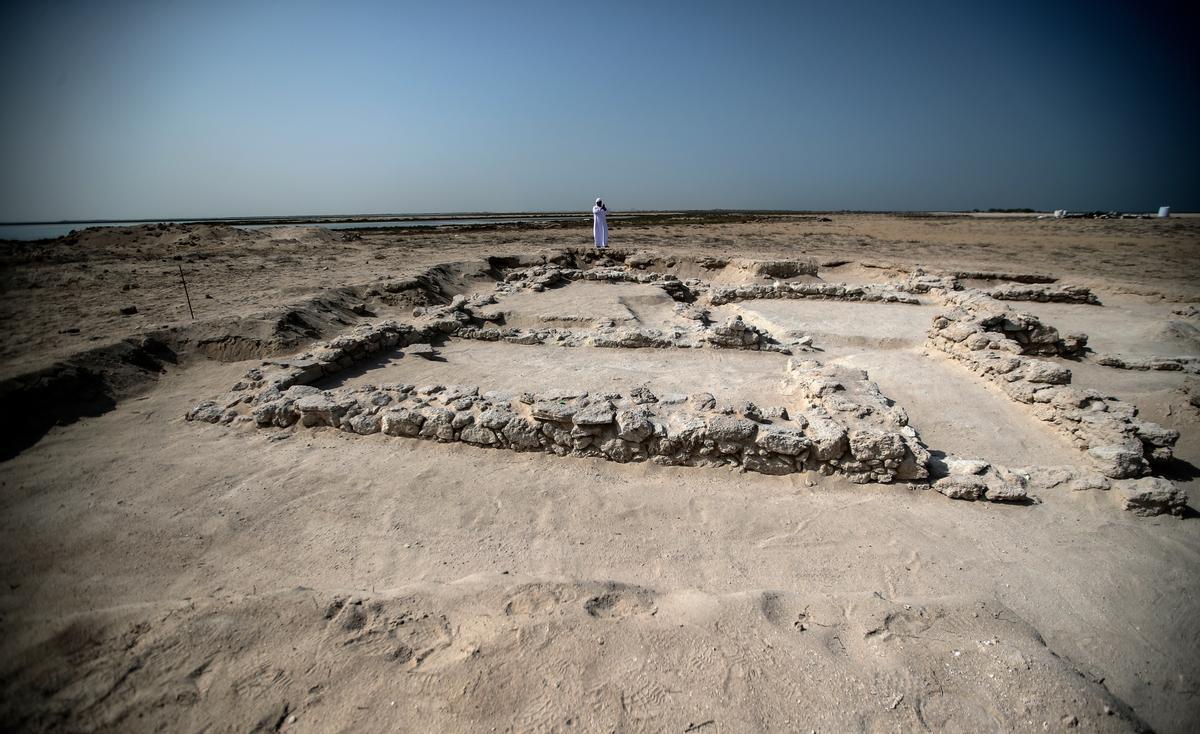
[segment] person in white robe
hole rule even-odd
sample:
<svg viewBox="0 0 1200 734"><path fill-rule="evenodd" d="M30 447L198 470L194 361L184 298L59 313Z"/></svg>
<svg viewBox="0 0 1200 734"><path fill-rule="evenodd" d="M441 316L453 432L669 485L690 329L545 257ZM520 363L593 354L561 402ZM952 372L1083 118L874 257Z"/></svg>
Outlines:
<svg viewBox="0 0 1200 734"><path fill-rule="evenodd" d="M603 199L597 198L592 210L594 222L593 231L596 248L606 248L608 244L607 209L602 200Z"/></svg>

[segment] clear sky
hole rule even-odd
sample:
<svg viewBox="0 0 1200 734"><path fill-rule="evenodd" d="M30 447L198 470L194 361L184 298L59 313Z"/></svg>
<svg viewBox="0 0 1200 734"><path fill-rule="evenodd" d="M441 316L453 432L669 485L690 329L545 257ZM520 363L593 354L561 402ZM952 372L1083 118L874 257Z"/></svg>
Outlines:
<svg viewBox="0 0 1200 734"><path fill-rule="evenodd" d="M600 195L614 208L957 209L1001 207L1148 210L1167 203L1177 210L1200 210L1200 167L1196 150L1200 88L1200 24L1187 3L856 2L327 2L47 1L5 4L0 13L0 220L586 209Z"/></svg>

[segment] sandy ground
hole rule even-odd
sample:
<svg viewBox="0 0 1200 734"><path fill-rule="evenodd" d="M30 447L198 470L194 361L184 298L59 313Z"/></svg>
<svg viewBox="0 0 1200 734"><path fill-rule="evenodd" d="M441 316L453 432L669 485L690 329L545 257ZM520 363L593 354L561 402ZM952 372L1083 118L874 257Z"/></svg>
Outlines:
<svg viewBox="0 0 1200 734"><path fill-rule="evenodd" d="M353 232L278 228L253 234L224 227L175 226L160 230L101 230L83 234L74 242L0 244L0 318L6 326L0 345L0 379L90 347L161 326L190 324L178 268L183 267L199 324L215 323L215 334L229 329L230 319L246 319L273 308L286 307L312 294L338 286L371 282L449 260L534 252L550 247L590 245L590 228L479 229L454 233L388 230L359 235ZM734 224L612 227L613 245L708 255L797 257L888 264L951 266L966 270L1045 271L1084 285L1102 284L1112 290L1180 302L1200 300L1200 219L1136 220L1041 220L1025 217L900 217L881 215L831 215L831 221L757 222ZM881 271L852 267L843 281L883 277ZM137 315L120 315L125 306L137 306Z"/></svg>
<svg viewBox="0 0 1200 734"><path fill-rule="evenodd" d="M256 336L261 353L293 351L311 337L279 327L279 313L298 312L325 338L361 319L311 306L336 289L401 278L431 264L580 244L587 230L549 229L367 234L360 239L297 230L250 236L209 226L83 236L80 242L9 246L3 250L3 376L12 376L141 331L176 328L178 363L126 393L111 411L58 427L0 466L0 720L16 730L199 731L895 731L1194 730L1200 715L1200 528L1195 518L1134 518L1111 491L1050 491L1029 507L957 502L918 487L847 484L837 479L569 459L307 429L279 433L184 422L182 414L198 400L222 392L262 357L206 351L203 340ZM1039 307L1131 352L1189 347L1176 330L1159 333L1172 309L1200 300L1200 222L834 216L833 221L614 228L614 244L706 255L768 256L1047 273L1096 288L1105 307ZM820 326L815 357L864 368L909 414L930 448L988 456L1003 463L1070 463L1072 449L991 387L919 347L922 306L880 314L861 308L840 322L830 303L762 316ZM436 360L379 360L346 380L476 382L495 387L641 385L665 391L766 394L783 358L772 354L576 349L451 342ZM1180 432L1181 484L1197 495L1200 417L1181 395L1182 376L1072 364L1077 384L1099 384ZM631 289L629 299L594 292L576 303L513 307L514 319L562 316L666 320L654 293ZM191 324L177 282L183 264L199 319ZM886 277L886 267L831 267L865 281ZM380 299L369 304L377 317L403 314Z"/></svg>
<svg viewBox="0 0 1200 734"><path fill-rule="evenodd" d="M687 355L685 368L679 368L680 355L673 350L529 347L504 343L478 343L455 341L439 349L437 361L402 358L403 353L371 363L368 369L348 370L315 385L326 389L338 385L383 384L388 383L485 385L492 389L515 393L569 390L597 393L616 392L642 386L663 397L673 394L685 396L700 391L699 386L720 385L722 397L730 401L752 400L764 407L780 403L779 384L787 357L780 354L757 354L738 351L698 350Z"/></svg>

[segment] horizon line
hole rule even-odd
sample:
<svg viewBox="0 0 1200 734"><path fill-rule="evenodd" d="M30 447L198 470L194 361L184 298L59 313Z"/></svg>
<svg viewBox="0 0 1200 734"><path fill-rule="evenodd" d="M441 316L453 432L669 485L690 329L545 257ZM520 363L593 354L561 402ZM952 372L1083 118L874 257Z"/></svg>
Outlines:
<svg viewBox="0 0 1200 734"><path fill-rule="evenodd" d="M100 223L124 224L147 223L189 223L259 221L409 219L536 216L541 217L569 215L590 216L590 212L577 210L539 210L493 211L469 211L313 214L224 216L198 217L141 217L107 218L100 217L54 220L0 221L0 226L22 226ZM763 209L738 207L730 208L719 207L715 208L686 209L682 208L617 210L616 214L670 214L743 212L753 214L970 214L1048 214L1054 211L1026 207L975 209ZM1112 210L1072 209L1071 213L1155 214L1153 210L1116 209ZM1194 213L1180 210L1171 214Z"/></svg>

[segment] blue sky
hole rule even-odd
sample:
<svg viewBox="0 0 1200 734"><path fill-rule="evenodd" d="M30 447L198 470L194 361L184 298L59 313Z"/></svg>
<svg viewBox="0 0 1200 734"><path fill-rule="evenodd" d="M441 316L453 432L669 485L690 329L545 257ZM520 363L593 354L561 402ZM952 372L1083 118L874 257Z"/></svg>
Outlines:
<svg viewBox="0 0 1200 734"><path fill-rule="evenodd" d="M0 141L0 220L585 209L598 194L615 208L960 209L1003 207L1148 210L1168 203L1178 210L1200 210L1200 172L1195 148L1200 72L1196 15L1182 3L955 3L181 2L48 2L0 10L0 94L5 103Z"/></svg>

